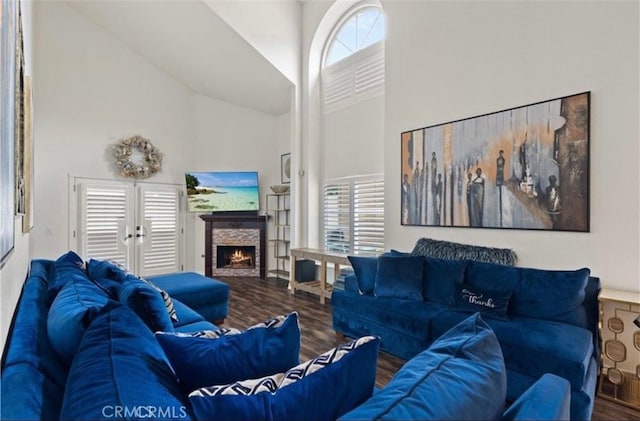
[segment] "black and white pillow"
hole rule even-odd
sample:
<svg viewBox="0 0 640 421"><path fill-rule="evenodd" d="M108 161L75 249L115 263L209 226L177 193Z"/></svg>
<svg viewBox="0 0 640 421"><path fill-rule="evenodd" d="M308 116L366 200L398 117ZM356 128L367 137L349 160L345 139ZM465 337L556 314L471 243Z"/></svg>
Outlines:
<svg viewBox="0 0 640 421"><path fill-rule="evenodd" d="M239 420L276 419L280 421L298 421L303 419L336 420L371 397L374 390L378 351L380 339L372 336L367 336L337 347L311 360L293 367L285 371L260 377L245 377L246 380L197 388L188 395L196 419L226 419Z"/></svg>
<svg viewBox="0 0 640 421"><path fill-rule="evenodd" d="M242 333L240 330L233 328L221 328L216 330L206 330L191 332L154 332L157 334L165 334L177 336L177 337L192 338L217 339L226 335L233 335Z"/></svg>

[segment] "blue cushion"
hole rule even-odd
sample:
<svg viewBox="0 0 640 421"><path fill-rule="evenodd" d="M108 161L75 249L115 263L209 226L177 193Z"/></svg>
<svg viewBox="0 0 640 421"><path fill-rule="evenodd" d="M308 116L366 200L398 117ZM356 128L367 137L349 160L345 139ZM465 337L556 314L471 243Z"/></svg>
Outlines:
<svg viewBox="0 0 640 421"><path fill-rule="evenodd" d="M126 272L125 268L118 263L114 261L108 260L90 259L87 263L87 272L90 279L95 280L108 278L109 279L116 279L117 274L121 272Z"/></svg>
<svg viewBox="0 0 640 421"><path fill-rule="evenodd" d="M74 274L67 283L57 295L49 310L47 322L47 333L51 345L63 362L69 364L75 355L86 328L95 310L100 308L107 304L109 297L85 276Z"/></svg>
<svg viewBox="0 0 640 421"><path fill-rule="evenodd" d="M1 380L2 386L0 390L0 412L3 420L59 420L60 408L63 396L64 387L52 382L44 372L35 368L31 363L21 362L13 365L3 367Z"/></svg>
<svg viewBox="0 0 640 421"><path fill-rule="evenodd" d="M478 287L472 285L458 284L456 287L456 295L455 304L453 308L457 310L474 313L478 312L485 316L499 319L508 320L507 311L511 295L511 291L495 291Z"/></svg>
<svg viewBox="0 0 640 421"><path fill-rule="evenodd" d="M478 287L485 290L502 291L513 291L518 287L519 283L521 270L515 267L489 263L469 261L466 270L464 283Z"/></svg>
<svg viewBox="0 0 640 421"><path fill-rule="evenodd" d="M424 299L430 301L446 306L453 305L454 301L455 285L463 283L464 279L467 262L463 260L448 260L429 257L424 257L424 268L423 291Z"/></svg>
<svg viewBox="0 0 640 421"><path fill-rule="evenodd" d="M48 288L46 298L46 303L51 304L58 293L71 278L75 274L86 278L85 264L82 258L72 251L69 251L58 258L53 264L50 277L48 280Z"/></svg>
<svg viewBox="0 0 640 421"><path fill-rule="evenodd" d="M504 414L502 421L525 420L566 420L570 419L570 412L571 390L569 382L565 379L548 373L544 375L512 404Z"/></svg>
<svg viewBox="0 0 640 421"><path fill-rule="evenodd" d="M573 271L562 271L544 270L529 268L520 268L520 282L513 295L510 310L515 315L558 321L586 327L586 314L582 304L585 298L585 289L590 273L590 269L584 268Z"/></svg>
<svg viewBox="0 0 640 421"><path fill-rule="evenodd" d="M152 332L159 331L171 332L174 330L172 321L164 300L160 292L151 285L144 282L132 275L128 275L125 281L123 281L119 291L119 301L132 309L149 328Z"/></svg>
<svg viewBox="0 0 640 421"><path fill-rule="evenodd" d="M364 402L372 395L375 381L379 339L371 336L367 336L338 347L314 359L293 368L283 374L262 378L238 382L233 384L209 387L196 390L188 395L197 419L242 420L261 420L296 421L301 420L332 421Z"/></svg>
<svg viewBox="0 0 640 421"><path fill-rule="evenodd" d="M107 418L124 419L191 419L190 408L169 365L165 355L150 331L130 309L113 301L96 316L86 332L71 366L60 415L60 419L103 419Z"/></svg>
<svg viewBox="0 0 640 421"><path fill-rule="evenodd" d="M419 301L423 301L422 292L422 286L424 258L419 256L394 257L388 256L380 256L378 259L378 267L375 284L374 293L376 297L393 297Z"/></svg>
<svg viewBox="0 0 640 421"><path fill-rule="evenodd" d="M158 333L156 337L169 359L184 389L187 393L201 387L230 383L235 381L266 376L285 371L299 363L300 341L300 333L297 313L293 312L285 316L271 320L248 329L241 334L227 335L214 339Z"/></svg>
<svg viewBox="0 0 640 421"><path fill-rule="evenodd" d="M449 419L462 420L499 419L504 409L506 393L506 372L498 340L492 330L481 318L479 314L475 314L454 327L433 343L431 347L407 362L384 388L362 405L342 417L341 420L400 420L404 419L437 420Z"/></svg>
<svg viewBox="0 0 640 421"><path fill-rule="evenodd" d="M376 279L376 275L378 267L378 258L369 256L347 256L354 270L359 289L360 295L373 295Z"/></svg>
<svg viewBox="0 0 640 421"><path fill-rule="evenodd" d="M54 261L44 264L42 260L34 260L31 264L29 275L24 284L21 296L15 311L12 329L7 337L3 358L3 368L18 363L27 363L42 372L63 389L66 382L68 367L60 361L48 338L47 331L48 313L49 307L44 303L47 290L46 277L47 269Z"/></svg>

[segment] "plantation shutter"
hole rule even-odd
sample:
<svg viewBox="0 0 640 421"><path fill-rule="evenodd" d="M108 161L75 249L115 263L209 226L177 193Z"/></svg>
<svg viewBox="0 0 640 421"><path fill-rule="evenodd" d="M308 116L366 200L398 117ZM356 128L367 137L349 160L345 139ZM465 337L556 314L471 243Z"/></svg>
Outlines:
<svg viewBox="0 0 640 421"><path fill-rule="evenodd" d="M324 187L323 202L324 215L323 219L324 249L330 251L352 254L368 254L372 255L382 253L384 246L384 180L382 175L351 177L326 181Z"/></svg>
<svg viewBox="0 0 640 421"><path fill-rule="evenodd" d="M327 67L322 70L322 84L323 112L329 113L376 96L384 94L385 70L385 62L384 43L380 42L355 53L351 56Z"/></svg>
<svg viewBox="0 0 640 421"><path fill-rule="evenodd" d="M376 179L364 181L354 181L353 251L356 254L378 254L383 251L384 243L384 180Z"/></svg>
<svg viewBox="0 0 640 421"><path fill-rule="evenodd" d="M106 259L113 260L128 268L131 258L128 253L126 242L130 240L126 237L130 234L128 227L131 221L129 206L129 190L127 185L121 184L106 185L90 184L80 184L81 205L79 210L80 220L80 252L85 258Z"/></svg>
<svg viewBox="0 0 640 421"><path fill-rule="evenodd" d="M71 232L71 238L78 242L70 245L71 250L76 248L85 259L113 260L124 266L128 270L139 276L146 276L174 272L182 270L183 215L181 211L182 187L177 185L148 183L137 183L79 178L73 178L73 187L78 193L71 198L71 218L77 222Z"/></svg>
<svg viewBox="0 0 640 421"><path fill-rule="evenodd" d="M330 251L345 253L349 252L350 248L350 222L351 216L350 212L351 208L351 187L350 183L330 183L324 185L324 249Z"/></svg>
<svg viewBox="0 0 640 421"><path fill-rule="evenodd" d="M136 234L144 237L136 237L142 240L139 274L145 276L180 271L179 252L180 237L179 222L179 212L180 190L171 187L141 186L139 192L142 213L142 217L138 226Z"/></svg>

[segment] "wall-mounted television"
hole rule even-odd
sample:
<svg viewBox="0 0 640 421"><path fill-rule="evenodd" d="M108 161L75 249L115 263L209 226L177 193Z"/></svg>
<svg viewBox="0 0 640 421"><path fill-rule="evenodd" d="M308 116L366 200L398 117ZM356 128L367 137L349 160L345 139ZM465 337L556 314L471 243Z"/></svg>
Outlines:
<svg viewBox="0 0 640 421"><path fill-rule="evenodd" d="M222 212L245 211L257 211L259 207L259 189L257 172L218 172L189 172L185 174L188 208L189 212Z"/></svg>

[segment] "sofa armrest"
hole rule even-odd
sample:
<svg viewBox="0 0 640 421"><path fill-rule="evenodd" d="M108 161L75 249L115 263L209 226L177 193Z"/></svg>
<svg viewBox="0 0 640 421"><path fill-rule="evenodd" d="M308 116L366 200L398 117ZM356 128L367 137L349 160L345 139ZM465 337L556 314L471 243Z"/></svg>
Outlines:
<svg viewBox="0 0 640 421"><path fill-rule="evenodd" d="M545 374L519 397L507 410L504 414L502 419L503 421L524 420L570 420L570 405L571 395L569 382L565 379L552 374Z"/></svg>
<svg viewBox="0 0 640 421"><path fill-rule="evenodd" d="M358 294L360 293L356 276L353 273L346 276L344 282L345 288L343 288L347 291L352 292Z"/></svg>

